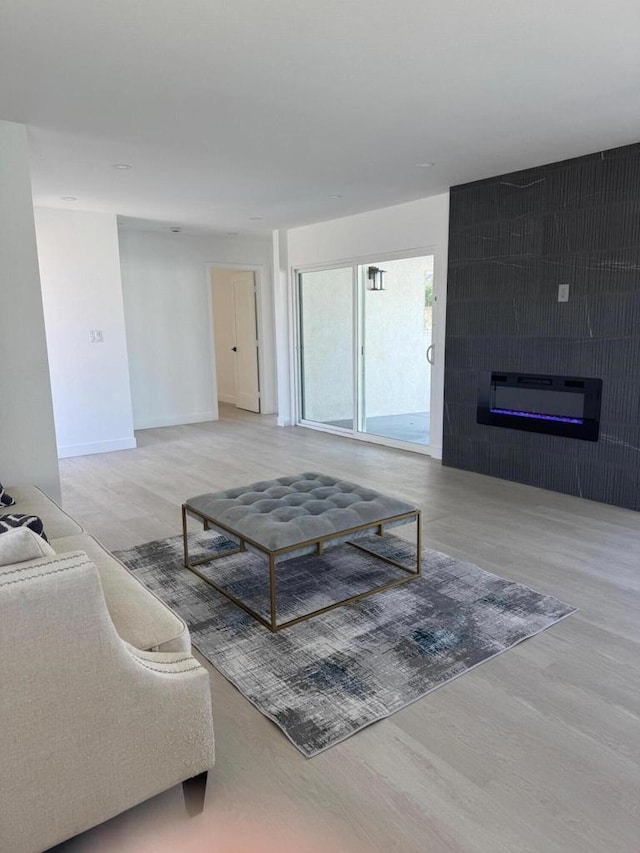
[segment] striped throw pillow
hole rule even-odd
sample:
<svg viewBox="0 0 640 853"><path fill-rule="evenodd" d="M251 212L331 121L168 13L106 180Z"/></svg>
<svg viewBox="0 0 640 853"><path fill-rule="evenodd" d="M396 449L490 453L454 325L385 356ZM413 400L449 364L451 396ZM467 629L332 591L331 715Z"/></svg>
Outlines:
<svg viewBox="0 0 640 853"><path fill-rule="evenodd" d="M46 541L48 540L44 531L43 522L39 517L35 516L20 514L7 514L0 517L0 534L5 533L10 530L23 526L28 528L40 536Z"/></svg>
<svg viewBox="0 0 640 853"><path fill-rule="evenodd" d="M5 507L14 506L15 502L14 498L6 492L1 482L0 484L0 507Z"/></svg>

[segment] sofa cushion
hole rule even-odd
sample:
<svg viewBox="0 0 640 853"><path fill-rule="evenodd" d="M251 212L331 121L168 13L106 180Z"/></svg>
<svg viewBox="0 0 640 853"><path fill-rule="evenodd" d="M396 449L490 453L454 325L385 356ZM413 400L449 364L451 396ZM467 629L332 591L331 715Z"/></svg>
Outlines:
<svg viewBox="0 0 640 853"><path fill-rule="evenodd" d="M80 550L86 553L98 569L108 611L116 629L121 638L138 649L149 650L190 652L191 644L187 627L181 619L133 576L124 565L108 552L92 535L83 534L51 539L51 545L58 554Z"/></svg>
<svg viewBox="0 0 640 853"><path fill-rule="evenodd" d="M83 528L68 515L50 498L35 486L9 486L9 491L15 500L15 504L12 508L12 512L36 515L42 519L45 529L50 540L83 532Z"/></svg>
<svg viewBox="0 0 640 853"><path fill-rule="evenodd" d="M12 565L26 561L56 555L54 550L47 541L27 527L22 526L11 530L0 536L0 566Z"/></svg>
<svg viewBox="0 0 640 853"><path fill-rule="evenodd" d="M14 506L15 502L14 498L6 491L0 482L0 507L5 507Z"/></svg>
<svg viewBox="0 0 640 853"><path fill-rule="evenodd" d="M44 530L44 525L41 518L34 515L19 513L12 513L8 514L0 515L0 534L2 534L21 527L27 528L35 533L46 541L48 540Z"/></svg>

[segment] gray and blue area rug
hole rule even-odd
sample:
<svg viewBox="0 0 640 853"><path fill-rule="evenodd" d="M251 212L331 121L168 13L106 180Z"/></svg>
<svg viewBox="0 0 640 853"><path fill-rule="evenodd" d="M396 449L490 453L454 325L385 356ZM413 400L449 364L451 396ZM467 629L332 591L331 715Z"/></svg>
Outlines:
<svg viewBox="0 0 640 853"><path fill-rule="evenodd" d="M422 578L273 634L183 566L182 539L178 535L118 552L118 556L145 585L181 615L189 626L194 646L309 758L373 723L390 715L446 683L570 615L576 609L553 598L436 551L424 550ZM278 567L278 608L279 622L367 590L399 575L393 567L347 544L329 550L322 556L312 555L291 559ZM246 551L198 568L217 582L267 617L269 608L266 561ZM373 538L358 541L410 566L415 559L415 547L398 537ZM190 534L190 549L193 558L235 547L227 538L209 532Z"/></svg>

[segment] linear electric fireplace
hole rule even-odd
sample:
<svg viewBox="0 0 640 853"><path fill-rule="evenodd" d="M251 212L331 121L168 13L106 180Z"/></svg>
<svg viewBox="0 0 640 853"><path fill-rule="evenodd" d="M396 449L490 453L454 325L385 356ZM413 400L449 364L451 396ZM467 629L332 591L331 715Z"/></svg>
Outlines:
<svg viewBox="0 0 640 853"><path fill-rule="evenodd" d="M602 383L602 379L489 371L482 371L480 375L477 410L477 423L582 439L592 441L598 441Z"/></svg>

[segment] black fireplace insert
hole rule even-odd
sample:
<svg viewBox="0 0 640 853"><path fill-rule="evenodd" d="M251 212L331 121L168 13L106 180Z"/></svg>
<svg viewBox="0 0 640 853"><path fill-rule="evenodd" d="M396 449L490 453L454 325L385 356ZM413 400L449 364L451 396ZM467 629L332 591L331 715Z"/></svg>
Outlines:
<svg viewBox="0 0 640 853"><path fill-rule="evenodd" d="M490 371L481 371L479 383L477 410L477 423L594 441L598 441L602 387L602 379L591 378Z"/></svg>

